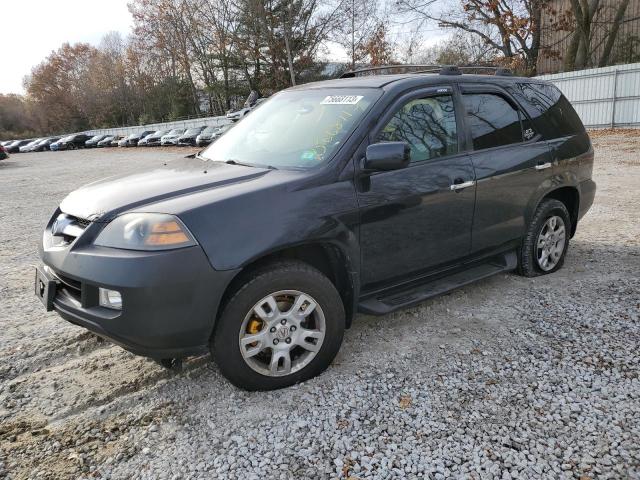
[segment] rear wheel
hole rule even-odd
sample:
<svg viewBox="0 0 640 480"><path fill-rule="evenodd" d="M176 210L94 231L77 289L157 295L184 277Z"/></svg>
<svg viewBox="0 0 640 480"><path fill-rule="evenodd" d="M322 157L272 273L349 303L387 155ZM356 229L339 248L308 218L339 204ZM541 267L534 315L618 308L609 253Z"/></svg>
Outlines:
<svg viewBox="0 0 640 480"><path fill-rule="evenodd" d="M571 220L566 206L560 201L553 199L545 199L538 207L529 225L519 253L518 273L527 277L531 277L555 272L562 267L569 244L569 237L571 230Z"/></svg>
<svg viewBox="0 0 640 480"><path fill-rule="evenodd" d="M212 355L224 376L237 386L249 390L269 390L285 387L312 378L326 369L339 350L343 337L345 322L344 309L339 295L333 284L317 270L305 264L296 262L286 262L262 268L246 278L244 283L228 301L218 322L211 343Z"/></svg>

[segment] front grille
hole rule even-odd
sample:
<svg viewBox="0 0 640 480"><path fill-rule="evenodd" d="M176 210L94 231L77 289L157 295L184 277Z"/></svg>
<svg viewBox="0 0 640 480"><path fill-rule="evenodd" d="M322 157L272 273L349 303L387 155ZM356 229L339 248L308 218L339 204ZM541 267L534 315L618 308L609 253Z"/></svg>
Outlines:
<svg viewBox="0 0 640 480"><path fill-rule="evenodd" d="M53 237L61 239L63 243L68 244L72 242L81 235L87 227L91 224L91 220L84 219L63 213L60 213L51 226L51 233Z"/></svg>
<svg viewBox="0 0 640 480"><path fill-rule="evenodd" d="M75 218L76 223L85 229L91 224L91 221L86 219L82 219L77 217L72 217Z"/></svg>

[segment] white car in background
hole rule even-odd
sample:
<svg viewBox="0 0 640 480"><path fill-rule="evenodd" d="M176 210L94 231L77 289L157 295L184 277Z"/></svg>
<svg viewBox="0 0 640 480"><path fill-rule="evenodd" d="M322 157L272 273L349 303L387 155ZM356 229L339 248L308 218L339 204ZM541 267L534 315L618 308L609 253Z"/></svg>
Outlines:
<svg viewBox="0 0 640 480"><path fill-rule="evenodd" d="M161 146L172 145L177 145L179 137L185 132L185 129L173 129L166 135L162 136L161 141Z"/></svg>

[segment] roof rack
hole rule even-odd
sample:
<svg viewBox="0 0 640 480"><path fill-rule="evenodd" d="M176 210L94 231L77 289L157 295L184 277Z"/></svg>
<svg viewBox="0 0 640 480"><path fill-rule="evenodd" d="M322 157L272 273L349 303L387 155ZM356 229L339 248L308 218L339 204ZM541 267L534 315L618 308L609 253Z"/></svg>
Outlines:
<svg viewBox="0 0 640 480"><path fill-rule="evenodd" d="M415 70L434 69L440 69L442 65L425 65L415 64L405 65L399 64L401 65L393 65L379 66L360 69L346 72L341 75L340 78L351 78L359 76L382 74L409 73L408 70L417 69ZM388 69L389 73L377 73ZM394 70L403 70L401 73Z"/></svg>
<svg viewBox="0 0 640 480"><path fill-rule="evenodd" d="M442 75L461 75L465 73L490 74L501 76L511 76L513 75L510 69L502 67L479 65L465 65L461 66L449 65L387 65L360 69L346 72L341 75L340 78L352 78L360 76L373 75L380 75L400 73L414 73L418 74L431 73L436 73Z"/></svg>

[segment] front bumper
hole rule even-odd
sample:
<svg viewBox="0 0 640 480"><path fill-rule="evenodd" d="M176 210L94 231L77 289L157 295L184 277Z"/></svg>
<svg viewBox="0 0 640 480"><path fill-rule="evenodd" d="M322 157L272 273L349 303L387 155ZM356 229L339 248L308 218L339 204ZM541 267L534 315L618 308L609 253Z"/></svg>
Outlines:
<svg viewBox="0 0 640 480"><path fill-rule="evenodd" d="M221 296L237 271L215 271L200 246L167 251L141 252L93 246L88 240L101 229L101 225L91 224L83 235L66 248L54 246L49 228L45 231L41 255L48 273L54 275L57 285L52 307L65 319L110 340L135 354L158 358L184 357L207 350ZM122 294L123 306L121 311L101 307L98 303L98 287L117 290Z"/></svg>

